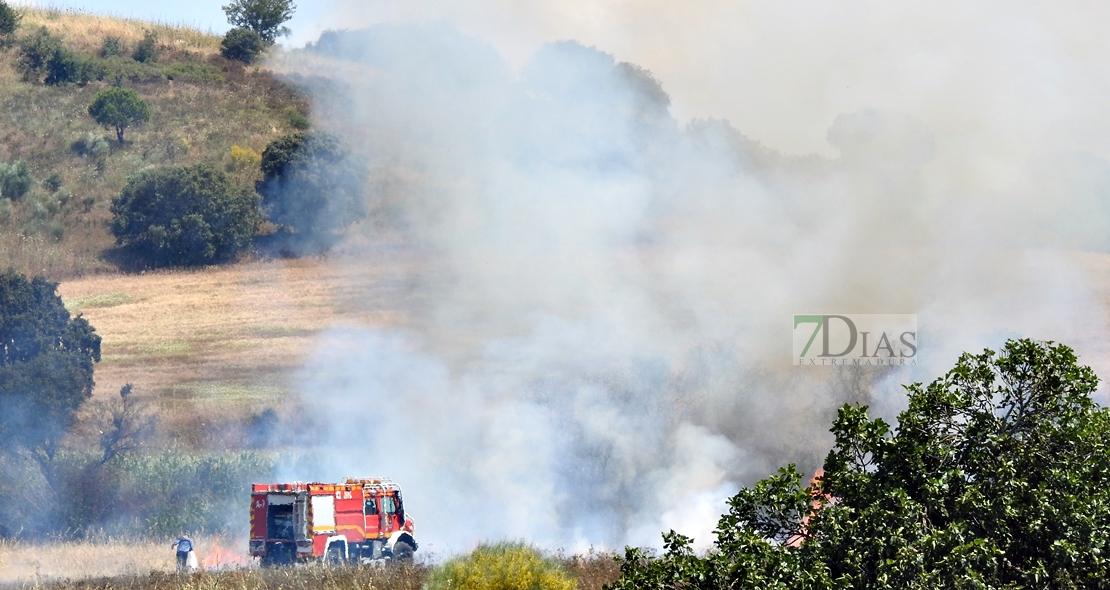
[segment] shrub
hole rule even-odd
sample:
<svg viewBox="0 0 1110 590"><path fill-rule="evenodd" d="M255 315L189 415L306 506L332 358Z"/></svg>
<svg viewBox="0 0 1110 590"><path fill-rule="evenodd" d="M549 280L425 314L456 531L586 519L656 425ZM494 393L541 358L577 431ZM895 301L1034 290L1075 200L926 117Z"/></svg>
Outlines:
<svg viewBox="0 0 1110 590"><path fill-rule="evenodd" d="M47 68L48 63L62 47L62 42L60 37L52 35L45 27L41 27L32 34L23 39L20 44L18 66L26 81L38 81Z"/></svg>
<svg viewBox="0 0 1110 590"><path fill-rule="evenodd" d="M63 177L58 173L52 173L50 176L43 180L43 187L53 193L58 191L61 187L63 183Z"/></svg>
<svg viewBox="0 0 1110 590"><path fill-rule="evenodd" d="M260 35L255 31L244 28L233 28L226 33L221 44L221 55L230 60L236 60L248 64L252 63L265 49L265 43Z"/></svg>
<svg viewBox="0 0 1110 590"><path fill-rule="evenodd" d="M534 548L521 543L502 542L488 545L481 545L468 555L450 560L435 568L424 587L428 590L574 590L575 583L555 560L542 557Z"/></svg>
<svg viewBox="0 0 1110 590"><path fill-rule="evenodd" d="M0 37L7 37L13 34L19 27L22 18L21 14L5 2L0 0Z"/></svg>
<svg viewBox="0 0 1110 590"><path fill-rule="evenodd" d="M86 83L95 76L95 68L86 61L76 56L64 46L61 37L51 34L44 26L21 42L19 62L18 66L25 80L30 81L42 81L50 86L69 83Z"/></svg>
<svg viewBox="0 0 1110 590"><path fill-rule="evenodd" d="M298 130L307 130L310 125L309 119L296 107L290 106L285 109L284 113L289 126Z"/></svg>
<svg viewBox="0 0 1110 590"><path fill-rule="evenodd" d="M103 40L100 52L101 57L105 58L122 55L123 51L122 40L117 36L108 36Z"/></svg>
<svg viewBox="0 0 1110 590"><path fill-rule="evenodd" d="M34 179L25 160L17 160L12 163L0 163L0 197L17 200L23 197L30 189L34 183Z"/></svg>
<svg viewBox="0 0 1110 590"><path fill-rule="evenodd" d="M197 82L205 82L222 83L226 81L226 76L220 68L209 64L203 64L191 62L178 62L170 65L165 69L166 76L172 79L180 79L184 81Z"/></svg>
<svg viewBox="0 0 1110 590"><path fill-rule="evenodd" d="M237 145L232 145L229 155L231 168L237 170L256 168L260 166L262 157L259 153L249 148L243 148Z"/></svg>
<svg viewBox="0 0 1110 590"><path fill-rule="evenodd" d="M96 77L94 66L76 56L65 47L59 47L47 64L44 83L48 85L57 85L71 83L85 84L90 80Z"/></svg>
<svg viewBox="0 0 1110 590"><path fill-rule="evenodd" d="M137 45L131 57L136 61L144 63L152 63L156 61L157 55L157 34L152 31L147 31L144 36L143 40Z"/></svg>
<svg viewBox="0 0 1110 590"><path fill-rule="evenodd" d="M109 227L119 244L146 258L155 266L208 264L232 259L249 245L259 223L258 198L254 193L234 186L224 173L208 165L202 164L188 167L170 166L146 170L130 178L122 192L112 202L111 211L114 215Z"/></svg>
<svg viewBox="0 0 1110 590"><path fill-rule="evenodd" d="M336 232L364 215L362 190L365 170L341 145L335 137L322 134L295 133L271 142L262 154L261 168L264 178L255 185L263 200L263 207L270 220L280 228L275 238L281 251L293 254L310 254L327 250L337 239Z"/></svg>
<svg viewBox="0 0 1110 590"><path fill-rule="evenodd" d="M110 146L107 140L101 135L94 133L89 133L83 138L77 140L71 146L71 150L80 156L95 159L101 159L107 156L110 152Z"/></svg>

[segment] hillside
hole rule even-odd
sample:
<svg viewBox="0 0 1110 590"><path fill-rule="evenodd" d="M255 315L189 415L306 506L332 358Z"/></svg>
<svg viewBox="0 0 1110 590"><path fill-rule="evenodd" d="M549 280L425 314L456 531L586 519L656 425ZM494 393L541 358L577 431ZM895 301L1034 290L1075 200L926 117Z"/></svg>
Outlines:
<svg viewBox="0 0 1110 590"><path fill-rule="evenodd" d="M256 167L235 165L228 155L233 144L261 153L267 143L306 124L307 100L264 69L226 60L219 55L220 37L183 27L100 16L67 10L27 8L15 43L0 52L0 104L4 105L0 130L0 162L26 161L35 180L32 190L20 199L0 203L0 258L15 269L56 279L115 270L111 249L115 242L105 227L111 199L119 193L129 175L149 165L210 163L226 167L238 182L250 185L256 178ZM44 27L80 58L92 60L109 72L105 79L79 84L48 85L25 81L18 68L20 41ZM113 132L97 125L86 111L96 92L112 83L118 77L125 87L133 88L150 105L151 121L127 131L125 146L117 145ZM154 62L138 62L131 58L134 49L151 32L157 42ZM105 40L118 39L118 55L105 56Z"/></svg>

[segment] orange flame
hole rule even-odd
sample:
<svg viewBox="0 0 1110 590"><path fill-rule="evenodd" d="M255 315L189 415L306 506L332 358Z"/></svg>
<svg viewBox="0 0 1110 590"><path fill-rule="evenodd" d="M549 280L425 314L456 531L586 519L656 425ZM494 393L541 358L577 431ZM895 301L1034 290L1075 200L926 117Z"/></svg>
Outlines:
<svg viewBox="0 0 1110 590"><path fill-rule="evenodd" d="M219 537L213 538L207 554L202 563L202 568L208 570L226 568L246 567L251 564L249 558L244 554L227 549L221 545Z"/></svg>
<svg viewBox="0 0 1110 590"><path fill-rule="evenodd" d="M807 531L810 518L808 514L802 518L802 534L793 536L786 541L787 545L793 547L800 546L805 538L805 532ZM822 467L818 467L815 472L809 483L810 486L817 484L819 479L824 475L824 471ZM822 498L820 493L813 491L812 496L811 506L816 507Z"/></svg>

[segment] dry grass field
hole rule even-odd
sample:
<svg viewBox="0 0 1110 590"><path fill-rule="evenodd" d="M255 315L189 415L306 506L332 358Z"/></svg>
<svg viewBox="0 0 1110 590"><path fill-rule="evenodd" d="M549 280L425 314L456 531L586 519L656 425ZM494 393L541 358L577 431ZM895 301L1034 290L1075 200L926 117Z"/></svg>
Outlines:
<svg viewBox="0 0 1110 590"><path fill-rule="evenodd" d="M178 51L195 53L206 58L220 51L220 38L209 33L184 25L142 21L114 16L94 14L74 9L47 7L25 7L23 11L22 27L29 31L45 26L51 33L64 35L71 48L89 53L99 50L104 38L110 36L118 37L125 47L132 47L143 39L145 32L154 32L162 46Z"/></svg>
<svg viewBox="0 0 1110 590"><path fill-rule="evenodd" d="M129 589L139 590L236 588L242 590L308 588L328 589L387 588L394 590L418 590L422 587L431 569L430 565L419 563L404 566L374 565L333 568L317 566L269 569L261 569L238 547L221 538L198 538L196 552L202 570L185 576L175 573L174 553L167 542L133 542L111 540L95 543L66 542L43 544L0 542L0 585L22 588L37 588L98 590ZM611 553L590 552L580 555L568 556L559 554L554 557L577 583L577 590L601 590L619 577L619 566Z"/></svg>
<svg viewBox="0 0 1110 590"><path fill-rule="evenodd" d="M96 396L114 396L125 383L133 383L137 394L157 402L163 424L183 433L192 421L213 425L215 421L240 418L250 412L278 405L289 393L292 373L300 366L319 332L333 326L392 327L408 322L413 303L411 296L414 287L410 256L402 254L375 259L316 258L251 262L205 269L90 276L62 282L58 290L70 312L84 315L103 337L101 362L96 368Z"/></svg>
<svg viewBox="0 0 1110 590"><path fill-rule="evenodd" d="M0 541L0 584L31 584L66 578L78 579L115 576L149 574L153 572L173 572L176 568L174 553L168 540L164 542L107 539L100 541L70 541L43 543ZM250 561L242 542L233 542L215 537L198 538L195 543L198 560L204 567L214 569L248 566Z"/></svg>

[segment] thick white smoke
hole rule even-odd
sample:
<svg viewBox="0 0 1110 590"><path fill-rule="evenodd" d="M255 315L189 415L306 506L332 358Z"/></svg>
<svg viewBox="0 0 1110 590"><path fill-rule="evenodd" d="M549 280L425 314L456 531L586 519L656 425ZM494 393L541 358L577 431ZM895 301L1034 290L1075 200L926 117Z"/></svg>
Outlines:
<svg viewBox="0 0 1110 590"><path fill-rule="evenodd" d="M741 104L743 117L678 121L665 88L647 70L575 41L527 46L507 30L481 38L488 30L467 16L452 24L390 24L325 35L313 46L286 54L274 65L312 90L318 127L340 134L370 165L373 219L356 227L334 265L393 265L405 287L389 291L409 315L402 329L339 327L322 338L299 383L305 408L316 413L325 463L284 474L303 479L385 474L403 483L424 543L447 552L487 538L520 537L554 547L659 543L659 533L671 527L706 545L727 496L788 461L813 470L829 447L827 428L837 406L848 401L868 402L889 417L903 403L897 384L933 378L951 366L957 354L1021 336L1070 342L1099 366L1105 317L1076 250L1104 251L1110 244L1110 169L1101 147L1064 106L1094 104L1085 93L1103 82L1076 79L1092 63L1072 60L1056 35L1090 26L1026 11L982 32L973 26L992 6L926 18L916 10L858 4L848 9L868 23L837 14L841 32L802 17L815 42L803 43L786 12L755 2L731 44L739 73L772 67L788 80L766 90L726 78L712 99L682 96L687 105ZM921 367L879 374L789 366L792 313L919 313ZM723 25L705 8L679 14L674 24L637 16L668 30L706 28L709 43ZM727 64L676 59L664 63L664 80L728 69ZM826 142L821 155L790 155L769 147L808 145L816 124ZM830 89L840 82L864 84L855 109L828 112L846 101ZM1041 68L988 71L1006 52ZM613 36L619 49L651 44L624 29ZM715 48L678 44L676 55L714 55ZM1046 71L1059 80L1054 90L1025 84ZM507 7L477 2L503 27ZM381 290L353 298L366 307L381 305ZM752 122L764 144L750 139L743 123ZM678 85L711 94L712 84Z"/></svg>

